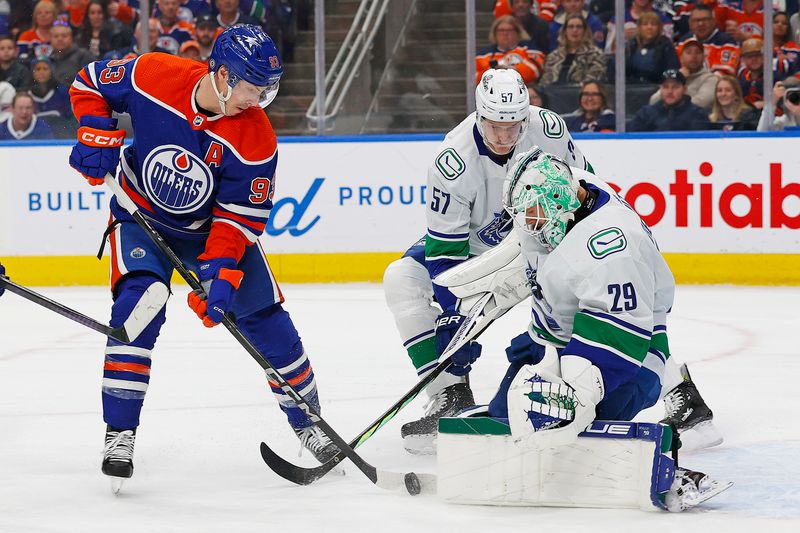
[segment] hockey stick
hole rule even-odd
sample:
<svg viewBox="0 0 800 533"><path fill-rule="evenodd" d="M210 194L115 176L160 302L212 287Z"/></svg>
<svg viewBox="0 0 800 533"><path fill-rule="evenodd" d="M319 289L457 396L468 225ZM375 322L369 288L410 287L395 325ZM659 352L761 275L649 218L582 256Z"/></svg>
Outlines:
<svg viewBox="0 0 800 533"><path fill-rule="evenodd" d="M376 485L383 489L393 490L405 485L410 494L415 495L420 492L420 482L415 473L411 472L404 474L380 471L368 463L348 445L296 390L284 378L249 340L241 331L230 314L226 313L223 317L222 323L240 344L264 370L269 378L279 386L296 404L314 424L318 426L339 449L341 454L348 458ZM115 179L110 174L105 177L105 183L112 190L121 206L128 211L140 227L144 230L159 249L168 259L174 268L188 284L192 290L205 294L203 287L195 276L186 267L181 260L147 219Z"/></svg>
<svg viewBox="0 0 800 533"><path fill-rule="evenodd" d="M450 366L452 354L468 342L478 337L487 327L508 310L488 316L481 314L493 296L487 293L471 309L466 319L442 354L443 359L433 371L421 380L349 443L352 448L356 448L362 444L416 398L423 389ZM307 485L322 477L335 467L346 456L341 452L322 465L310 468L299 467L287 461L278 455L263 442L261 448L262 457L268 466L281 477L299 485ZM435 477L418 473L423 489L435 483Z"/></svg>
<svg viewBox="0 0 800 533"><path fill-rule="evenodd" d="M11 281L7 276L0 276L0 286L13 293L69 319L123 343L128 343L130 340L124 326L112 328L62 304L48 298L28 288Z"/></svg>

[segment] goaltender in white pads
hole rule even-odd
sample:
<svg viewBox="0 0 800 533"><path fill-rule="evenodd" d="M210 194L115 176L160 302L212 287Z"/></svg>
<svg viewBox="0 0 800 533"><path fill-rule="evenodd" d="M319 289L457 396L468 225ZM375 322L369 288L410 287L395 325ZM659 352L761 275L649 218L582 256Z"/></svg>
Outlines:
<svg viewBox="0 0 800 533"><path fill-rule="evenodd" d="M454 419L443 418L440 424L440 496L453 501L511 504L622 507L647 501L676 512L698 504L730 486L716 482L701 473L674 467L661 457L663 424L637 425L625 423L659 399L665 361L670 357L665 322L674 295L674 280L648 228L631 208L603 182L536 148L519 156L507 177L503 195L504 208L511 216L533 279L532 319L527 331L513 340L506 351L511 365L482 420L462 415L461 429L453 430ZM604 431L602 426L591 426L592 433L624 438L608 447L608 442L577 437L596 419L609 420L626 431ZM606 479L594 502L588 487L579 488L582 479ZM488 420L499 423L490 431L496 435L466 436ZM612 465L611 457L619 453L628 459ZM617 490L618 499L598 496ZM497 429L504 425L510 429L510 437ZM545 358L545 344L557 350L558 358L551 349ZM645 447L631 439L648 441ZM631 491L644 497L630 498ZM548 491L541 487L548 480Z"/></svg>

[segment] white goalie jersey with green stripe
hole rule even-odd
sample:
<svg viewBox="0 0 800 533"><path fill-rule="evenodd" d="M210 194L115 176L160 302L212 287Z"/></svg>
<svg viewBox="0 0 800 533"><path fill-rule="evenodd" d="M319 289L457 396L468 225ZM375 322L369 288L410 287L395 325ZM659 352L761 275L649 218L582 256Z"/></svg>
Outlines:
<svg viewBox="0 0 800 533"><path fill-rule="evenodd" d="M629 381L643 367L652 371L661 381L665 361L669 356L666 326L666 316L672 306L675 286L672 274L663 258L649 229L635 212L606 184L587 172L573 169L576 178L584 180L600 193L590 214L573 226L562 241L552 252L548 253L526 232L518 230L524 254L535 276L532 300L531 334L561 349L561 355L576 355L588 359L602 371L607 393L622 383Z"/></svg>
<svg viewBox="0 0 800 533"><path fill-rule="evenodd" d="M514 159L513 155L502 165L492 159L476 127L475 114L471 114L446 136L427 175L427 229L425 255L426 261L459 260L482 253L499 243L511 229L510 221L502 215L501 197L504 178ZM518 154L537 146L563 159L573 167L590 168L584 156L575 144L562 119L554 112L531 105L527 131L517 144L513 153Z"/></svg>

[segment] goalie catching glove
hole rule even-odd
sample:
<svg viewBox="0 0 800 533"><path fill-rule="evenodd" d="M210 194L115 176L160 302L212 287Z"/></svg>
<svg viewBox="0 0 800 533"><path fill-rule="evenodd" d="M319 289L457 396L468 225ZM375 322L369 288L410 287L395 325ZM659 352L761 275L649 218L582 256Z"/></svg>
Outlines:
<svg viewBox="0 0 800 533"><path fill-rule="evenodd" d="M120 149L124 143L125 131L117 129L117 119L90 115L86 115L80 118L80 127L77 134L78 142L72 149L69 160L70 166L82 174L91 186L102 185L107 174L114 175L120 158Z"/></svg>
<svg viewBox="0 0 800 533"><path fill-rule="evenodd" d="M198 278L206 294L198 290L188 293L188 305L198 316L206 327L214 327L222 321L224 314L230 310L236 292L240 286L243 278L243 271L236 269L237 261L232 258L210 258L203 254L198 257L200 261Z"/></svg>
<svg viewBox="0 0 800 533"><path fill-rule="evenodd" d="M544 365L524 365L512 382L507 395L509 424L513 436L527 448L541 450L575 443L579 434L595 419L596 406L604 396L603 380L599 369L584 358L575 356L563 356L560 361L562 378Z"/></svg>

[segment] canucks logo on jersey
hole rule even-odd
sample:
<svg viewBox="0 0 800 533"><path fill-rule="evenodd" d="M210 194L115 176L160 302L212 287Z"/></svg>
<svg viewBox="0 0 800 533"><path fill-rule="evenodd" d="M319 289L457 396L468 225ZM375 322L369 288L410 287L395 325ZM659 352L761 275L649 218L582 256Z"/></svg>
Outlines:
<svg viewBox="0 0 800 533"><path fill-rule="evenodd" d="M174 214L191 213L207 201L212 192L213 179L210 169L194 154L176 145L159 146L147 156L143 165L143 180L149 196L157 205L166 211Z"/></svg>
<svg viewBox="0 0 800 533"><path fill-rule="evenodd" d="M495 218L483 227L477 230L476 235L481 241L488 246L493 247L500 243L510 232L512 228L512 220L503 213L495 213Z"/></svg>

